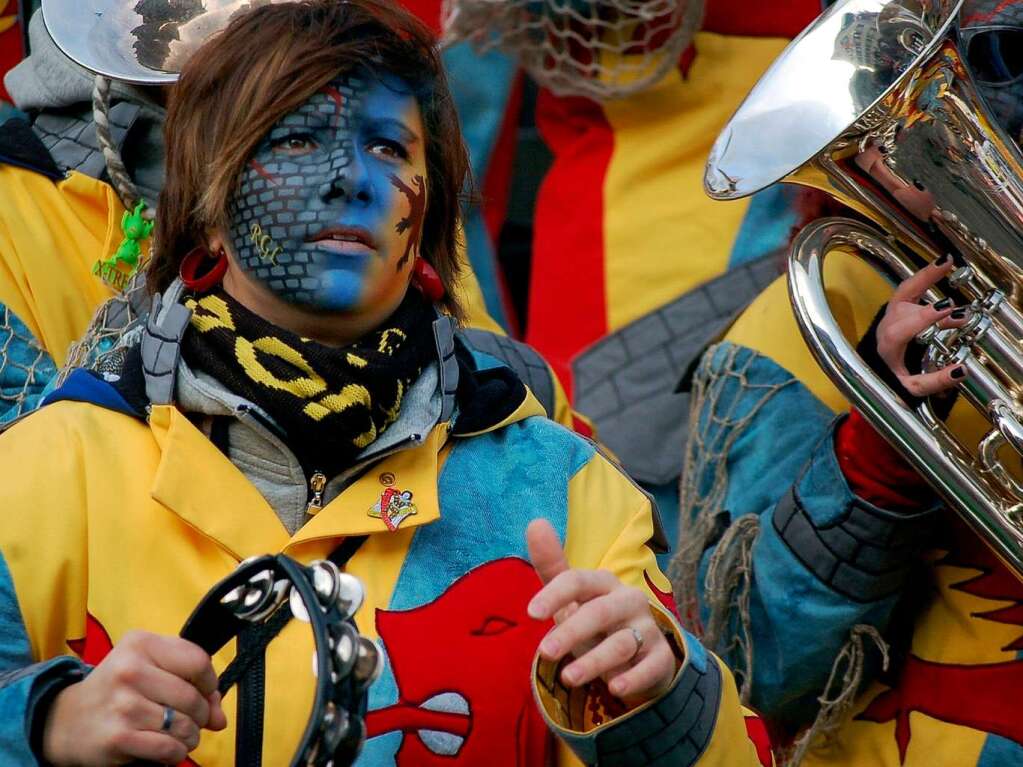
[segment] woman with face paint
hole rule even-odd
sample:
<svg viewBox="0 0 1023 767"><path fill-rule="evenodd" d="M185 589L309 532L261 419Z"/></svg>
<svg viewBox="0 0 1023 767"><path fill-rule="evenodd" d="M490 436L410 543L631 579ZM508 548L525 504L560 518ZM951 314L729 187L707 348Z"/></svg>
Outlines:
<svg viewBox="0 0 1023 767"><path fill-rule="evenodd" d="M0 465L20 468L4 481L8 518L0 529L0 752L3 764L106 765L141 759L208 766L245 763L287 764L304 726L315 683L309 671L310 638L290 625L269 648L264 669L221 702L216 677L235 653L230 647L213 659L175 634L202 595L246 557L282 551L303 562L325 558L345 543L346 569L365 584L368 598L355 617L362 633L378 639L387 659L382 677L371 689L363 765L529 765L578 763L768 765L770 750L739 704L729 672L678 626L652 550L662 537L648 499L595 446L554 425L512 371L465 347L452 330L463 312L451 288L459 270L455 247L467 162L449 93L428 30L387 2L313 2L268 4L240 14L187 64L170 102L166 125L167 166L148 281L154 304L143 328L124 336L93 371L75 371L42 408L0 438ZM260 727L234 730L241 705L265 713Z"/></svg>

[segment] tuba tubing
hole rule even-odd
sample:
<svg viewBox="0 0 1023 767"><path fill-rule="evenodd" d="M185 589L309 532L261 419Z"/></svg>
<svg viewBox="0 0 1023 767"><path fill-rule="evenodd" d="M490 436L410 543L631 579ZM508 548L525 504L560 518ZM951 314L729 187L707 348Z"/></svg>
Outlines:
<svg viewBox="0 0 1023 767"><path fill-rule="evenodd" d="M804 228L793 243L788 266L789 295L804 339L826 374L863 415L917 470L1023 581L1023 484L1001 461L1006 453L1023 454L1023 155L991 118L964 63L957 22L962 0L838 0L785 49L749 94L713 145L704 178L705 191L715 199L738 199L780 182L808 186L829 194L873 224L847 219L823 219ZM956 254L959 267L946 282L968 302L973 315L964 328L927 330L917 339L926 344L929 369L960 363L969 373L956 387L989 422L991 429L976 447L968 449L934 414L927 401L912 409L866 365L843 335L828 305L823 279L824 259L837 248L852 249L888 275L901 281L948 252ZM925 296L934 303L944 296L934 287Z"/></svg>
<svg viewBox="0 0 1023 767"><path fill-rule="evenodd" d="M1023 435L1023 429L1012 410L1000 400L993 400L994 420L1001 425L986 436L981 459L991 466L980 466L926 407L921 413L908 407L859 356L834 319L825 292L823 273L826 256L837 248L852 247L888 268L897 263L905 264L905 256L890 246L874 227L849 219L832 218L819 220L804 228L793 243L788 266L789 292L800 330L815 359L844 395L960 515L1018 577L1023 578L1023 505L1007 498L1001 483L1014 481L994 455L1001 444Z"/></svg>

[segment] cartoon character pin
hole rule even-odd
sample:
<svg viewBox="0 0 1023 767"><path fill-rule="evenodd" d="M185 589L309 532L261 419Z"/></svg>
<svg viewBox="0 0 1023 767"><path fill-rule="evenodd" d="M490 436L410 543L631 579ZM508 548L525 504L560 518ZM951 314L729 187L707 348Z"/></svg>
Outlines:
<svg viewBox="0 0 1023 767"><path fill-rule="evenodd" d="M413 501L413 493L407 490L402 491L393 487L395 477L389 473L381 474L380 480L385 486L380 498L368 511L368 516L382 519L388 530L392 532L396 531L403 521L410 516L417 514L417 509Z"/></svg>
<svg viewBox="0 0 1023 767"><path fill-rule="evenodd" d="M93 268L93 274L98 275L105 283L119 292L125 290L138 267L141 254L141 242L151 236L155 223L145 217L146 203L141 199L132 211L125 211L122 217L121 226L124 238L114 254L110 258L97 260Z"/></svg>

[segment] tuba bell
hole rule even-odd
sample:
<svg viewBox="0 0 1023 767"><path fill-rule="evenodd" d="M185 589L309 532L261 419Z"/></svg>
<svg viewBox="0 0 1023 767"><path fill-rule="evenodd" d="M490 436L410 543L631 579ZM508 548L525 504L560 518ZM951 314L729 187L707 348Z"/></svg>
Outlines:
<svg viewBox="0 0 1023 767"><path fill-rule="evenodd" d="M963 0L839 0L788 46L748 96L714 144L703 181L710 197L726 200L747 196L779 181L822 189L877 226L845 218L822 219L806 227L795 240L788 261L789 294L800 329L814 356L838 388L988 544L1016 575L1023 580L1023 485L1007 467L1023 450L1023 155L991 118L965 65L957 20ZM964 328L928 330L917 339L926 344L925 368L963 364L969 373L958 386L961 393L992 425L978 445L968 446L949 431L926 402L911 408L864 363L843 335L828 306L823 279L824 259L838 248L851 249L896 280L905 279L927 263L952 252L959 267L946 280L950 293L973 310ZM932 303L945 297L936 287L926 295Z"/></svg>

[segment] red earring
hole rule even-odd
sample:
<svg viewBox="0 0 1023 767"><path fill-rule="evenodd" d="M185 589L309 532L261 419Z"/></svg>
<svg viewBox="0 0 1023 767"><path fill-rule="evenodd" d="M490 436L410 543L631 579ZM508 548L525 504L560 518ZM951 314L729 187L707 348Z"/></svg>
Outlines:
<svg viewBox="0 0 1023 767"><path fill-rule="evenodd" d="M417 288L433 303L439 302L444 296L446 291L444 285L435 269L423 257L417 257L414 263L412 271L412 284Z"/></svg>
<svg viewBox="0 0 1023 767"><path fill-rule="evenodd" d="M213 258L204 246L195 246L182 260L179 271L182 281L187 288L198 293L207 292L220 283L226 272L228 264L226 254L222 247Z"/></svg>

